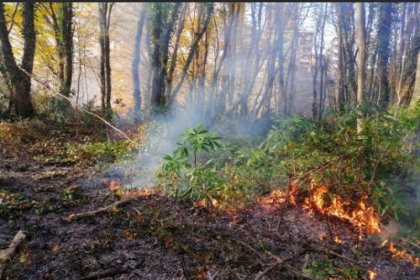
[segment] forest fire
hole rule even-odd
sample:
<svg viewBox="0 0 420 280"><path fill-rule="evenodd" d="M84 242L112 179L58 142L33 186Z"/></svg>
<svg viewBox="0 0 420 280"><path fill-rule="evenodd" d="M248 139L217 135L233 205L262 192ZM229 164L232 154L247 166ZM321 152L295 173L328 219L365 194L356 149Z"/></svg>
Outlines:
<svg viewBox="0 0 420 280"><path fill-rule="evenodd" d="M268 205L277 204L281 204L286 202L292 205L296 205L296 200L295 196L297 191L297 184L298 183L294 182L289 185L289 187L288 191L279 190L279 189L271 191L271 192L268 196L262 197L257 201L266 208Z"/></svg>
<svg viewBox="0 0 420 280"><path fill-rule="evenodd" d="M368 278L369 280L373 280L377 277L375 276L378 274L373 271L369 270L368 273Z"/></svg>
<svg viewBox="0 0 420 280"><path fill-rule="evenodd" d="M395 247L395 244L392 240L389 244L389 248L388 249L391 254L393 258L405 260L411 262L415 267L419 267L420 265L420 259L411 255L405 250L400 250ZM386 245L388 242L388 240L386 240L382 243L382 247Z"/></svg>
<svg viewBox="0 0 420 280"><path fill-rule="evenodd" d="M108 189L114 193L116 195L125 198L130 198L140 196L148 196L154 193L153 192L152 190L147 188L134 188L126 190L124 190L122 184L116 180L111 180L110 185L109 183Z"/></svg>
<svg viewBox="0 0 420 280"><path fill-rule="evenodd" d="M327 215L336 217L349 222L361 230L366 230L367 233L380 233L379 220L379 216L373 207L367 207L366 204L367 196L364 196L357 204L357 208L350 212L344 208L351 203L343 200L338 196L334 195L331 199L331 203L327 207L327 203L325 200L325 195L328 191L328 186L319 186L313 191L311 196L305 199L304 208L311 210L314 208L321 213Z"/></svg>
<svg viewBox="0 0 420 280"><path fill-rule="evenodd" d="M342 240L338 237L340 236L334 236L334 242L338 244L341 244L342 242Z"/></svg>
<svg viewBox="0 0 420 280"><path fill-rule="evenodd" d="M198 201L196 205L202 207L206 207L206 205L211 205L215 207L219 206L219 202L215 199L211 198L210 201L206 201L205 199L200 199L202 200Z"/></svg>
<svg viewBox="0 0 420 280"><path fill-rule="evenodd" d="M111 180L110 185L109 183L108 189L111 191L118 191L122 190L122 185L118 182L115 180Z"/></svg>

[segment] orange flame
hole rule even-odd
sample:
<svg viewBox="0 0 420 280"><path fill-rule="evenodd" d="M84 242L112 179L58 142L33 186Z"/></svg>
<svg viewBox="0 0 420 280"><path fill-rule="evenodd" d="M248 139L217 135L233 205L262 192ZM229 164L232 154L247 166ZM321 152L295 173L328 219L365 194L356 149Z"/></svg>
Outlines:
<svg viewBox="0 0 420 280"><path fill-rule="evenodd" d="M399 250L395 247L395 243L392 241L391 241L389 246L389 250L391 253L393 258L406 260L412 263L415 267L419 267L420 265L420 259L412 256L405 250Z"/></svg>
<svg viewBox="0 0 420 280"><path fill-rule="evenodd" d="M210 206L211 205L207 204L205 199L200 199L202 200L198 201L196 205L202 207ZM211 198L211 202L212 206L216 207L219 206L219 202L215 199Z"/></svg>
<svg viewBox="0 0 420 280"><path fill-rule="evenodd" d="M281 204L287 201L289 203L293 205L297 204L296 203L295 195L297 191L297 184L296 182L292 182L289 186L289 187L288 191L283 191L279 189L271 191L272 192L268 195L259 199L258 202L263 205L274 204Z"/></svg>
<svg viewBox="0 0 420 280"><path fill-rule="evenodd" d="M121 190L122 188L121 184L115 180L112 180L109 185L108 188L110 191L114 191Z"/></svg>
<svg viewBox="0 0 420 280"><path fill-rule="evenodd" d="M343 201L339 196L334 195L331 200L331 205L326 206L326 202L324 198L324 194L328 191L328 186L318 186L312 193L311 197L305 200L304 208L308 209L312 209L311 204L313 205L316 210L323 214L327 215L334 216L347 221L359 228L360 230L365 229L369 233L376 233L380 232L379 221L379 216L373 207L367 207L366 204L367 196L362 197L361 201L358 203L358 207L354 210L350 212L345 209L345 206L351 204L347 201Z"/></svg>
<svg viewBox="0 0 420 280"><path fill-rule="evenodd" d="M342 242L340 238L338 237L340 236L334 236L334 242L338 244L341 244Z"/></svg>
<svg viewBox="0 0 420 280"><path fill-rule="evenodd" d="M134 197L139 196L148 196L154 193L152 190L147 188L135 188L128 190L123 190L123 186L118 182L116 180L112 180L107 188L111 191L118 193L121 197L126 198Z"/></svg>
<svg viewBox="0 0 420 280"><path fill-rule="evenodd" d="M285 202L286 200L287 194L284 192L280 190L273 190L269 195L262 197L259 199L259 203L264 204L262 205L269 204L280 204Z"/></svg>
<svg viewBox="0 0 420 280"><path fill-rule="evenodd" d="M146 188L140 188L138 189L130 190L126 192L125 192L123 196L127 198L129 197L144 196L149 196L153 194L153 190Z"/></svg>
<svg viewBox="0 0 420 280"><path fill-rule="evenodd" d="M368 279L370 280L374 280L376 277L377 273L373 272L375 271L368 270Z"/></svg>

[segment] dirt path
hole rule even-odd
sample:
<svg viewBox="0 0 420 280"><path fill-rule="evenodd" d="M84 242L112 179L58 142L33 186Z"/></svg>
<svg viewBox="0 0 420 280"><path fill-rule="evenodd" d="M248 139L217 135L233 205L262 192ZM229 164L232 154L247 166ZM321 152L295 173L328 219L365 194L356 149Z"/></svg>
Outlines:
<svg viewBox="0 0 420 280"><path fill-rule="evenodd" d="M347 223L333 220L329 230L323 217L309 217L299 206L273 205L256 205L252 208L230 214L194 207L190 203L155 195L140 198L128 204L118 211L70 222L64 220L71 214L99 208L117 200L110 195L106 174L96 174L98 167L78 166L74 164L42 163L29 152L37 140L15 143L0 140L1 155L0 170L0 195L3 203L0 207L0 249L7 245L20 228L28 236L3 273L3 279L84 279L93 273L104 279L256 279L305 279L304 271L317 271L328 271L330 264L341 269L335 270L337 279L366 279L366 269L377 272L377 279L419 279L420 271L409 263L393 259L387 251L378 247L378 241L370 240L359 241L356 232ZM341 239L341 244L331 241L328 236L330 232ZM114 276L106 278L106 272ZM314 264L324 267L318 269Z"/></svg>

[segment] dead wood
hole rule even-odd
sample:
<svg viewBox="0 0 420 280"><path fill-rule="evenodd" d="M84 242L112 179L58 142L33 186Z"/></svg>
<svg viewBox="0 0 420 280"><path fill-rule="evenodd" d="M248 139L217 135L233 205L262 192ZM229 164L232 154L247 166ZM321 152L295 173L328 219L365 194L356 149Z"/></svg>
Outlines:
<svg viewBox="0 0 420 280"><path fill-rule="evenodd" d="M259 259L258 260L261 265L264 265L263 259L264 260L263 256L255 249L249 245L242 241L237 239L232 239L235 241L241 244L249 249L257 255Z"/></svg>
<svg viewBox="0 0 420 280"><path fill-rule="evenodd" d="M120 134L134 145L138 145L138 143L132 139L124 132L113 125L105 119L102 117L82 107L76 107L77 110L84 112L98 119L114 130ZM70 102L72 102L70 98L52 89L49 85L44 82L43 82L34 75L34 73L28 73L25 69L21 68L20 69L21 71L27 75L27 76L35 81L52 93Z"/></svg>
<svg viewBox="0 0 420 280"><path fill-rule="evenodd" d="M78 213L74 213L68 216L66 220L69 221L75 221L75 220L88 217L93 216L100 213L111 211L115 209L119 206L123 205L138 198L137 196L135 197L130 197L113 203L104 207L98 208L98 209L86 212Z"/></svg>
<svg viewBox="0 0 420 280"><path fill-rule="evenodd" d="M301 256L307 252L307 250L305 249L295 256L283 259L279 256L276 255L269 251L266 251L267 254L275 260L275 264L272 264L263 271L259 272L254 279L256 280L260 279L265 275L272 270L277 266L281 265L285 267L287 270L300 277L306 279L314 279L300 272L292 266L287 263L288 262L297 258Z"/></svg>
<svg viewBox="0 0 420 280"><path fill-rule="evenodd" d="M111 277L120 274L127 273L131 271L131 268L125 265L116 268L106 269L108 270L94 272L84 277L77 279L80 280L91 280L100 279L108 277Z"/></svg>
<svg viewBox="0 0 420 280"><path fill-rule="evenodd" d="M345 256L335 252L325 247L323 248L326 254L332 255L338 258L342 258L341 259L354 264L366 270L370 270L370 268L362 264L357 261Z"/></svg>
<svg viewBox="0 0 420 280"><path fill-rule="evenodd" d="M401 237L398 238L404 243L408 245L410 245L416 248L416 249L420 249L420 246L411 241Z"/></svg>
<svg viewBox="0 0 420 280"><path fill-rule="evenodd" d="M12 258L15 253L16 250L19 245L25 238L26 237L22 230L19 230L14 237L8 248L4 249L5 250L0 250L0 277L6 267L6 265L7 261Z"/></svg>

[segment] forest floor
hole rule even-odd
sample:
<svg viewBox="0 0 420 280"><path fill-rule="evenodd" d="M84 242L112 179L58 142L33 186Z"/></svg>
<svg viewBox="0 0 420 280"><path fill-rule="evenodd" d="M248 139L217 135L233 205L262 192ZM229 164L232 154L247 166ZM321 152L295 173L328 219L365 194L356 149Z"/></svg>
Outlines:
<svg viewBox="0 0 420 280"><path fill-rule="evenodd" d="M329 279L369 279L369 270L377 274L375 279L420 279L420 269L405 261L393 258L387 248L380 246L380 240L374 237L359 240L357 231L348 223L332 218L327 223L324 217L317 214L312 217L298 205L279 204L267 199L248 208L232 212L196 207L189 202L158 195L142 196L112 211L72 221L66 219L72 214L93 210L108 205L118 199L108 189L111 178L105 171L107 165L100 165L96 162L63 160L61 156L64 147L70 143L82 143L86 136L106 140L106 136L95 136L90 128L77 127L61 129L53 125L39 124L24 127L16 124L0 123L0 249L6 248L20 228L27 235L0 278L7 279ZM333 235L341 239L334 241Z"/></svg>

